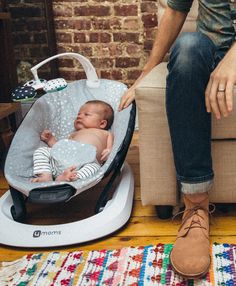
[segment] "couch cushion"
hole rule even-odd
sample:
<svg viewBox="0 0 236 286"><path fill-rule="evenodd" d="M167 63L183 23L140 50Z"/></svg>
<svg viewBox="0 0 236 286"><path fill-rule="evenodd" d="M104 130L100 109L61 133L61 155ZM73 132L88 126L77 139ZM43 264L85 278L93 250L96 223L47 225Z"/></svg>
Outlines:
<svg viewBox="0 0 236 286"><path fill-rule="evenodd" d="M143 101L149 94L149 90L153 89L157 89L157 93L160 95L161 90L163 90L163 98L165 95L165 91L167 71L167 63L163 62L152 70L140 83L137 88L138 92L136 92L139 100L143 97ZM212 118L212 139L236 139L236 86L234 92L234 111L226 118L222 118L221 120L217 120L214 115ZM155 108L155 106L150 106L150 108Z"/></svg>

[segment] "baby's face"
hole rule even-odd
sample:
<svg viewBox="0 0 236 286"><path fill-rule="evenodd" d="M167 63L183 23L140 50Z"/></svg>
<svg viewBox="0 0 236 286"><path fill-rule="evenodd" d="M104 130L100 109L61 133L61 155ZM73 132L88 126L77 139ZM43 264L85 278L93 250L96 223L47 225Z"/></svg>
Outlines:
<svg viewBox="0 0 236 286"><path fill-rule="evenodd" d="M104 120L105 122L107 121L103 119L102 112L101 108L99 106L91 104L84 104L80 109L78 114L74 122L74 126L76 130L78 130L88 128L98 128L102 129L105 128L104 125Z"/></svg>

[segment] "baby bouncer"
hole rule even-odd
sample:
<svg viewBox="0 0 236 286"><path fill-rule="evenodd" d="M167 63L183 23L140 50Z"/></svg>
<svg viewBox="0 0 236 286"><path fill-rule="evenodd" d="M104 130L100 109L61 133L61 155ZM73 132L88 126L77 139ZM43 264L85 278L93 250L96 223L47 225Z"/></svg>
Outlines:
<svg viewBox="0 0 236 286"><path fill-rule="evenodd" d="M5 176L9 185L9 190L0 198L0 243L7 245L21 247L53 247L85 242L106 236L120 228L127 222L131 214L134 188L134 181L131 169L125 160L135 126L135 104L118 113L120 99L127 87L122 83L112 80L98 79L96 72L90 61L78 53L62 53L49 58L39 63L31 69L34 79L18 89L13 95L15 100L34 96L34 91L40 88L45 90L46 94L36 100L22 122L15 135L6 158L5 169ZM43 144L40 140L40 134L45 128L53 131L57 139L66 138L73 130L73 121L80 107L87 101L97 99L105 101L113 107L115 115L111 131L114 135L114 142L112 150L107 160L94 176L72 182L41 182L33 183L29 180L33 175L33 151ZM41 204L54 204L68 201L106 178L105 185L96 204L94 215L78 221L54 225L32 225L24 223L27 213L26 202ZM52 60L65 56L74 58L80 62L88 79L74 81L68 84L62 79L47 81L39 79L37 69ZM115 182L115 191L110 195Z"/></svg>

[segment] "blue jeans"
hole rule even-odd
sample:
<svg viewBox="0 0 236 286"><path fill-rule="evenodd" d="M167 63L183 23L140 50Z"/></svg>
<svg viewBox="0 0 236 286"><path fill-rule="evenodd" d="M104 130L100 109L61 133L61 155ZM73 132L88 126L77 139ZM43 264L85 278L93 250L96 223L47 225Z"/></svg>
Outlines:
<svg viewBox="0 0 236 286"><path fill-rule="evenodd" d="M184 193L196 193L205 192L209 190L212 184L214 175L212 167L211 148L211 114L207 113L205 105L205 90L211 73L226 53L219 50L207 36L199 32L192 33L183 33L176 41L172 49L168 66L169 73L167 78L166 101L166 107L174 157L175 166L177 174L177 178L181 185L181 191Z"/></svg>

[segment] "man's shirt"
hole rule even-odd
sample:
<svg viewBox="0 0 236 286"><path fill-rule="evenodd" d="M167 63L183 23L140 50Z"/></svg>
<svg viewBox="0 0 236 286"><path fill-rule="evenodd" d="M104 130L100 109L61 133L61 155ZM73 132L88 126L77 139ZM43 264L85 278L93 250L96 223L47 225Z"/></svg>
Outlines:
<svg viewBox="0 0 236 286"><path fill-rule="evenodd" d="M236 40L236 0L199 0L199 8L197 22L197 30L207 35L220 49L227 50ZM193 0L167 0L168 6L175 10L182 11L180 12L188 13L192 5Z"/></svg>

